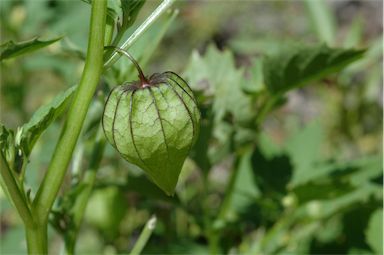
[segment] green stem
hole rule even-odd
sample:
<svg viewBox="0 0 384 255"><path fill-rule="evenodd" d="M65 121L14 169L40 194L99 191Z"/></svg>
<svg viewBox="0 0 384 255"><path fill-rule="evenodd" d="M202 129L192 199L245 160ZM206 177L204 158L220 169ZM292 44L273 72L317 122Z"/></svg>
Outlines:
<svg viewBox="0 0 384 255"><path fill-rule="evenodd" d="M7 189L6 192L10 197L12 201L24 223L28 227L33 227L34 223L30 209L26 198L20 189L16 179L14 177L11 172L12 170L10 169L2 152L0 152L1 156L0 157L0 170L2 181L3 179L4 188Z"/></svg>
<svg viewBox="0 0 384 255"><path fill-rule="evenodd" d="M69 110L67 121L65 125L46 174L33 202L33 214L37 223L37 227L31 228L27 228L27 239L28 249L30 253L46 253L47 249L47 225L49 213L62 183L74 149L80 133L88 109L103 70L103 57L104 37L106 18L106 14L107 0L92 0L91 21L88 48L84 70L81 79L71 106Z"/></svg>
<svg viewBox="0 0 384 255"><path fill-rule="evenodd" d="M115 46L106 46L103 48L108 49L112 49L119 53L124 55L132 62L136 69L138 73L138 77L140 78L142 88L145 84L148 84L149 82L145 76L140 66L133 56L131 54L124 50Z"/></svg>
<svg viewBox="0 0 384 255"><path fill-rule="evenodd" d="M33 211L37 221L38 228L31 228L27 229L27 241L30 253L46 253L47 249L47 244L46 240L47 232L47 225L49 213L62 183L71 158L90 104L103 70L103 54L107 0L93 0L92 4L90 30L88 47L84 70L81 79L71 106L69 110L67 121L65 125L46 174L33 202Z"/></svg>
<svg viewBox="0 0 384 255"><path fill-rule="evenodd" d="M42 225L37 225L33 227L27 227L26 230L27 245L28 249L28 254L46 254L48 253L47 244L47 231L46 226Z"/></svg>
<svg viewBox="0 0 384 255"><path fill-rule="evenodd" d="M139 37L167 10L172 5L175 0L164 0L157 8L156 10L152 12L150 16L131 34L131 36L119 47L125 50L128 50ZM116 51L106 62L104 66L107 68L109 67L119 59L120 56Z"/></svg>
<svg viewBox="0 0 384 255"><path fill-rule="evenodd" d="M156 224L156 216L152 216L148 221L142 231L131 252L130 255L139 255L142 251L144 247L148 241L152 233L155 228Z"/></svg>
<svg viewBox="0 0 384 255"><path fill-rule="evenodd" d="M90 104L103 70L103 48L106 17L106 10L107 0L92 0L92 7L91 20L88 49L84 70L78 87L71 106L69 110L68 117L65 125L44 179L33 202L34 207L37 211L40 222L46 222L51 208L54 202L64 177L77 141Z"/></svg>
<svg viewBox="0 0 384 255"><path fill-rule="evenodd" d="M265 101L256 117L256 124L258 128L260 126L265 119L267 114L268 114L275 105L278 100L280 99L281 95L282 94L278 94L274 95L267 95L266 101Z"/></svg>

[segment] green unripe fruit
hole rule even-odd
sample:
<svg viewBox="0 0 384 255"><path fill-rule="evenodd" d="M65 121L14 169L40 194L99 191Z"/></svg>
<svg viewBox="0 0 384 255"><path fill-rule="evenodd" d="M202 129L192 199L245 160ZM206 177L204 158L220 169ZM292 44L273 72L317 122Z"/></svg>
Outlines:
<svg viewBox="0 0 384 255"><path fill-rule="evenodd" d="M192 91L184 80L172 71L153 75L147 80L139 68L140 80L115 87L110 93L106 102L102 122L103 128L107 139L120 154L128 161L138 166L163 190L169 195L173 194L183 164L192 146L197 138L199 128L200 114Z"/></svg>

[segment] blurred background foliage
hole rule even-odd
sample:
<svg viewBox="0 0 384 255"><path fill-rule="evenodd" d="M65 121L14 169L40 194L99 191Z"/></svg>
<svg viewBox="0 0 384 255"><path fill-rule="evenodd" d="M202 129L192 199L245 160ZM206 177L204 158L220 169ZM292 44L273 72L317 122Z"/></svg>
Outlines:
<svg viewBox="0 0 384 255"><path fill-rule="evenodd" d="M301 1L178 1L175 5L181 12L168 14L156 23L129 51L137 58L148 74L171 70L182 74L196 93L203 116L200 137L184 166L175 197L167 197L159 190L135 167L126 162L108 145L100 167L96 186L88 205L77 248L79 254L112 254L129 252L143 227L153 213L159 218L156 228L143 253L195 254L222 253L260 254L295 253L382 254L382 179L382 111L383 107L382 90L382 1ZM45 40L62 36L61 41L27 56L1 63L1 122L14 129L28 121L39 106L52 100L53 96L77 83L81 74L87 41L90 9L87 3L80 1L34 0L0 0L1 42L27 40L37 36ZM367 49L364 57L339 73L287 94L280 107L267 116L263 122L256 125L257 102L264 87L260 59L298 42L309 45L326 42L329 46ZM92 150L103 100L95 100L91 107L82 138L75 153L72 168L57 204L58 209L78 193L70 187L74 178L85 169ZM52 154L63 121L62 117L49 127L35 146L28 165L27 182L33 193L42 177ZM26 253L23 229L19 218L1 192L1 254ZM105 88L135 79L136 75L129 62L122 59L106 75L97 95L100 99L109 91ZM158 5L159 1L147 1L131 31ZM58 233L52 228L50 232L50 250L60 252L62 244Z"/></svg>

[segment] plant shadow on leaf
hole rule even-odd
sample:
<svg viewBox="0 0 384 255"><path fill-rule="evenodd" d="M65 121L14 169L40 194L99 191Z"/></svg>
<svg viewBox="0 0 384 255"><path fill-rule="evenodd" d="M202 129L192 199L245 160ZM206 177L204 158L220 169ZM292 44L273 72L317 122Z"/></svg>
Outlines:
<svg viewBox="0 0 384 255"><path fill-rule="evenodd" d="M257 184L262 192L268 194L281 196L286 192L286 188L292 176L293 172L293 167L291 163L290 158L286 155L277 155L271 158L265 157L260 151L256 149L253 153L251 158L253 167L254 175L254 179Z"/></svg>
<svg viewBox="0 0 384 255"><path fill-rule="evenodd" d="M243 227L256 226L264 225L267 226L273 225L279 218L283 212L283 208L281 204L281 200L287 192L287 186L293 174L293 167L289 157L284 154L277 154L266 156L260 149L255 149L251 156L252 171L253 181L261 193L261 194L250 203L249 203L240 210L238 210L239 216L247 224Z"/></svg>
<svg viewBox="0 0 384 255"><path fill-rule="evenodd" d="M354 190L355 188L348 182L344 181L340 179L328 179L324 180L323 179L314 182L310 182L304 185L302 185L293 190L293 191L297 197L299 203L302 204L309 202L314 199L320 199L322 200L327 199L331 199L336 198Z"/></svg>

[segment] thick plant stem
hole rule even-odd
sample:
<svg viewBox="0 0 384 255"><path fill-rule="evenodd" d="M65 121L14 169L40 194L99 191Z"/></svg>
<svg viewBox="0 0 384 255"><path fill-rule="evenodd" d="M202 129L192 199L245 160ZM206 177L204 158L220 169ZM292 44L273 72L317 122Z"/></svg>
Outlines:
<svg viewBox="0 0 384 255"><path fill-rule="evenodd" d="M90 104L103 70L103 56L104 38L106 19L106 14L107 0L92 0L91 20L88 47L85 65L82 76L71 106L69 110L68 117L50 163L46 174L33 202L32 209L38 225L42 229L35 234L42 234L46 235L48 217L53 204L62 183L71 158ZM33 240L28 240L29 245ZM32 238L29 234L27 237ZM39 253L44 253L45 250Z"/></svg>
<svg viewBox="0 0 384 255"><path fill-rule="evenodd" d="M62 134L58 143L44 179L39 189L33 204L39 215L38 216L41 221L46 221L50 210L53 204L62 182L71 158L91 101L99 81L103 68L103 47L106 17L106 0L93 0L92 5L91 24L87 56L82 77L71 106L69 110L67 121L63 129Z"/></svg>
<svg viewBox="0 0 384 255"><path fill-rule="evenodd" d="M32 227L27 227L26 230L28 254L46 254L48 253L47 246L47 231L46 226L36 224L36 226Z"/></svg>

